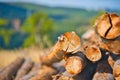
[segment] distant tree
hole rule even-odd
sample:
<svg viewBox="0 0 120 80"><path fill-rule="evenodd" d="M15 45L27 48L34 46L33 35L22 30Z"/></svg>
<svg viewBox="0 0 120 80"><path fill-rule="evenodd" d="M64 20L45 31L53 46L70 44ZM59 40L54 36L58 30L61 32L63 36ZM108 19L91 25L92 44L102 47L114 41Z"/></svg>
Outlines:
<svg viewBox="0 0 120 80"><path fill-rule="evenodd" d="M34 13L26 19L26 20L22 26L22 31L27 34L28 34L28 36L25 40L23 46L26 47L33 45L41 45L49 47L52 41L52 39L51 41L53 27L52 26L53 23L51 19L47 18L49 17L43 13L37 12Z"/></svg>
<svg viewBox="0 0 120 80"><path fill-rule="evenodd" d="M0 36L2 36L4 40L6 46L7 45L9 44L9 42L11 35L15 32L11 29L7 29L9 30L2 28L0 30Z"/></svg>
<svg viewBox="0 0 120 80"><path fill-rule="evenodd" d="M8 24L8 20L3 18L0 18L0 27L6 26Z"/></svg>

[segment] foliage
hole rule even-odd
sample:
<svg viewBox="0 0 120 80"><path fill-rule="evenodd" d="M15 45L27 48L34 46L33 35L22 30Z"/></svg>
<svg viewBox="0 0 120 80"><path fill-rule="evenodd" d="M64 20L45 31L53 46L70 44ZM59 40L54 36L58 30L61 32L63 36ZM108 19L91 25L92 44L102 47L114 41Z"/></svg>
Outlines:
<svg viewBox="0 0 120 80"><path fill-rule="evenodd" d="M8 30L4 29L0 29L0 36L2 36L4 40L6 45L8 45L11 35L15 32L11 29Z"/></svg>
<svg viewBox="0 0 120 80"><path fill-rule="evenodd" d="M0 18L0 26L4 26L8 24L8 20L3 18Z"/></svg>
<svg viewBox="0 0 120 80"><path fill-rule="evenodd" d="M41 42L42 44L41 45L45 45L49 46L50 45L46 44L48 42L44 40L44 36L47 36L49 40L50 39L51 41L52 31L53 30L52 25L53 23L51 19L47 18L49 17L43 13L37 12L35 12L35 13L28 17L22 26L21 30L25 33L29 35L28 36L25 40L24 45L23 43L23 47L27 47L31 45L35 45L34 44L39 46Z"/></svg>

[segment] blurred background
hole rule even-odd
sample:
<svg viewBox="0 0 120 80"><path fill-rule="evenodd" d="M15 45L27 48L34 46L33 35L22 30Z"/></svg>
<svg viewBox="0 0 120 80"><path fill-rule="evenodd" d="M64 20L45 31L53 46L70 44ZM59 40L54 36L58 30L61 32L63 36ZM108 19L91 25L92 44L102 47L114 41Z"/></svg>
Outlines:
<svg viewBox="0 0 120 80"><path fill-rule="evenodd" d="M31 53L31 57L32 55L37 53L36 57L37 55L45 52L43 51L51 47L57 41L57 37L62 33L66 32L67 31L74 31L80 36L87 30L93 27L96 18L106 12L111 12L116 13L120 16L120 0L0 0L0 67L7 65L10 61L14 60L15 57L20 55L20 54L24 55L24 53ZM8 59L9 56L9 61Z"/></svg>

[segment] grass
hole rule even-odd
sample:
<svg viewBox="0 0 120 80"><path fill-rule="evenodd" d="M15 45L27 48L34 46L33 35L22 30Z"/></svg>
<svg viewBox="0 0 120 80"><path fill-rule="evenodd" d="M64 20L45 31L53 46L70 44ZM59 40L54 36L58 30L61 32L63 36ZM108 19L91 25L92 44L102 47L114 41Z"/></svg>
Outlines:
<svg viewBox="0 0 120 80"><path fill-rule="evenodd" d="M48 49L43 49L31 47L31 48L24 49L14 50L1 50L0 53L0 68L2 68L8 65L12 62L19 57L30 57L32 61L37 62L39 63L40 61L39 60L40 56L48 52Z"/></svg>

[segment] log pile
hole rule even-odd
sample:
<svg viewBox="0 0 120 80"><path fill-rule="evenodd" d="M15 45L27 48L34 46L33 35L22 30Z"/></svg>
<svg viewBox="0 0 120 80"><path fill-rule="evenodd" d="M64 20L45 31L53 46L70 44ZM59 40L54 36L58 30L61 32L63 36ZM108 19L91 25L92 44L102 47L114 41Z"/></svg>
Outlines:
<svg viewBox="0 0 120 80"><path fill-rule="evenodd" d="M83 35L81 38L74 32L67 32L59 36L57 41L51 50L47 55L43 56L40 57L40 63L39 64L31 61L28 57L27 59L21 58L17 58L16 61L12 63L0 71L0 80L120 80L120 18L117 14L111 13L105 13L97 19L94 26L95 26L93 30L90 30L84 34Z"/></svg>

